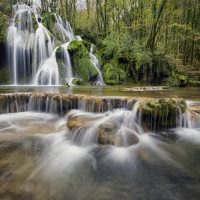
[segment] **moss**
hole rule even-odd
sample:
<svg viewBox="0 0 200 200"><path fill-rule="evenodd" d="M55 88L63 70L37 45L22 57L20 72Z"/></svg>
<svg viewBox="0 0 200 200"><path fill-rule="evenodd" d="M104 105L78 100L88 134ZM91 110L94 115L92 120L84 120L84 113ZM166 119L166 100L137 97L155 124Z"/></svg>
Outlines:
<svg viewBox="0 0 200 200"><path fill-rule="evenodd" d="M141 111L142 115L142 121L146 123L147 124L149 128L155 128L153 129L160 128L170 128L176 126L177 122L177 117L179 117L180 111L183 113L184 113L187 107L186 103L184 100L176 99L161 99L157 100L149 100L145 101L140 104L139 109Z"/></svg>
<svg viewBox="0 0 200 200"><path fill-rule="evenodd" d="M6 42L7 34L7 16L5 15L1 12L0 13L0 28L1 26L0 31L0 42L4 42L5 43Z"/></svg>
<svg viewBox="0 0 200 200"><path fill-rule="evenodd" d="M73 79L72 84L77 85L83 85L83 81L80 79Z"/></svg>
<svg viewBox="0 0 200 200"><path fill-rule="evenodd" d="M109 63L105 63L107 64L104 64L103 69L103 73L104 79L106 84L109 84L114 85L123 83L126 79L126 74L124 70L114 67L113 64Z"/></svg>
<svg viewBox="0 0 200 200"><path fill-rule="evenodd" d="M84 44L84 40L82 41L74 40L72 41L71 41L69 46L68 48L71 54L72 54L78 57L79 55L79 58L83 58L87 56L88 56L88 51L85 45Z"/></svg>
<svg viewBox="0 0 200 200"><path fill-rule="evenodd" d="M75 61L75 63L74 70L76 75L84 81L82 82L89 82L90 78L91 77L98 76L98 72L94 67L88 58L87 57L85 58L79 59Z"/></svg>
<svg viewBox="0 0 200 200"><path fill-rule="evenodd" d="M98 76L98 72L93 65L90 60L88 51L85 45L84 46L84 41L80 41L74 40L72 42L71 40L69 47L68 47L72 60L73 66L73 70L75 74L78 78L82 79L84 83L88 83L91 77L96 77Z"/></svg>
<svg viewBox="0 0 200 200"><path fill-rule="evenodd" d="M52 37L53 36L54 38L55 46L57 46L61 45L63 41L62 40L62 34L57 28L55 25L56 20L55 17L55 13L51 12L45 12L42 16L42 21L44 25L49 31Z"/></svg>
<svg viewBox="0 0 200 200"><path fill-rule="evenodd" d="M51 12L48 12L44 13L42 17L42 21L45 27L51 31L53 28L54 30L56 20L55 19L55 14Z"/></svg>

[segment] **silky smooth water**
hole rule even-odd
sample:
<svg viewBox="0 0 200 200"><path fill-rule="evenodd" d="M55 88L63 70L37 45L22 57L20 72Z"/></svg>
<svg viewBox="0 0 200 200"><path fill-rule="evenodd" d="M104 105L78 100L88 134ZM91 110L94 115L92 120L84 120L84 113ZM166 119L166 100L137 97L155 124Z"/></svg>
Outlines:
<svg viewBox="0 0 200 200"><path fill-rule="evenodd" d="M90 124L89 129L77 133L69 130L66 125L67 118L49 114L29 112L0 115L0 199L50 199L62 200L66 199L81 200L110 200L114 199L119 200L147 199L153 200L157 199L166 200L186 200L190 199L197 200L200 198L200 159L199 155L200 151L200 128L178 128L164 132L155 134L152 132L138 131L134 124L128 122L129 115L137 125L137 121L134 118L134 111L119 110L101 114L86 113L82 111L73 111L72 115L84 115L93 119L94 123ZM139 143L129 146L116 147L112 145L102 146L95 143L95 137L90 137L96 133L95 125L103 121L114 120L119 120L119 134L124 134L123 130L128 127L132 126L132 131L136 132L139 138Z"/></svg>

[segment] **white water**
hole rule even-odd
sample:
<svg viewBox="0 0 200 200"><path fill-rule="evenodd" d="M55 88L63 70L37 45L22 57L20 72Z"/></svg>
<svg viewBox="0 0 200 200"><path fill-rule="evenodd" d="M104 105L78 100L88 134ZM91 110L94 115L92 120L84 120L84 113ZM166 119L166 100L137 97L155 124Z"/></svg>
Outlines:
<svg viewBox="0 0 200 200"><path fill-rule="evenodd" d="M142 198L152 200L156 199L160 192L165 192L166 199L171 199L173 193L169 192L169 185L174 192L174 188L180 187L175 192L177 196L176 200L183 200L182 195L188 195L188 190L193 198L198 190L193 173L198 180L199 175L198 171L199 163L195 156L198 156L198 146L200 143L200 132L199 128L176 128L173 134L180 136L175 142L171 141L160 135L150 132L145 132L141 124L140 114L138 112L139 103L136 103L131 111L124 109L118 109L103 113L96 114L79 110L73 110L69 112L65 118L50 114L27 112L7 114L0 115L0 146L1 154L0 165L3 175L1 175L1 191L8 195L11 191L15 198L24 199L20 195L28 194L35 199L50 199L53 197L58 200L67 199L78 199L82 200L93 199L101 200L102 199L113 199L120 200L121 198L130 200L134 198L140 199L142 193ZM122 142L121 145L99 144L98 139L99 130L103 126L108 138L113 135L119 137ZM81 122L83 126L78 128L71 129L67 128L67 123L70 117L79 118L78 123ZM36 105L36 110L40 110L42 106L41 101ZM138 142L130 143L132 137L138 138ZM183 187L185 184L191 186L185 191ZM190 183L187 177L192 180ZM8 176L11 172L11 178ZM48 104L54 109L52 105Z"/></svg>
<svg viewBox="0 0 200 200"><path fill-rule="evenodd" d="M99 74L97 79L97 83L95 84L100 85L105 85L104 82L102 74L101 74L99 61L95 55L93 53L94 49L94 45L92 44L90 48L90 60L93 65L98 72Z"/></svg>
<svg viewBox="0 0 200 200"><path fill-rule="evenodd" d="M10 64L10 69L12 73L11 81L12 81L14 85L22 84L27 83L32 84L36 75L38 69L42 62L43 62L51 56L53 52L54 46L53 41L50 36L48 31L41 22L38 22L39 13L38 13L34 3L31 7L25 5L16 4L18 5L13 6L13 18L10 26L8 32L7 40L8 48L8 52ZM33 18L38 27L34 33L33 22Z"/></svg>
<svg viewBox="0 0 200 200"><path fill-rule="evenodd" d="M12 85L58 85L61 83L59 70L56 58L56 50L58 47L55 48L54 43L54 39L48 29L42 24L41 19L40 13L41 1L34 0L29 2L30 6L23 4L16 4L13 8L13 17L8 30L7 42L8 48L8 57L11 77L10 77ZM65 80L69 85L73 85L71 83L74 78L70 56L68 50L69 43L73 40L82 40L80 36L75 36L72 29L70 24L59 16L55 15L55 26L57 30L61 37L61 42L64 42L61 46L63 57L63 62L65 70ZM99 74L97 84L103 85L103 79L99 68L99 64L98 60L93 53L93 45L90 52L90 59ZM38 27L34 32L34 27Z"/></svg>
<svg viewBox="0 0 200 200"><path fill-rule="evenodd" d="M75 40L76 38L71 27L71 26L68 21L64 21L60 16L55 15L56 21L56 25L59 31L62 35L62 42L66 42L68 41Z"/></svg>
<svg viewBox="0 0 200 200"><path fill-rule="evenodd" d="M71 59L69 54L68 47L70 43L71 42L68 42L66 43L61 46L63 54L64 61L64 65L66 72L65 71L66 75L65 73L66 81L67 83L71 82L72 78L73 80L73 75L72 68Z"/></svg>
<svg viewBox="0 0 200 200"><path fill-rule="evenodd" d="M53 52L51 56L42 63L41 64L38 69L34 79L34 84L37 85L59 85L59 73L58 66L56 60L56 53L57 47Z"/></svg>

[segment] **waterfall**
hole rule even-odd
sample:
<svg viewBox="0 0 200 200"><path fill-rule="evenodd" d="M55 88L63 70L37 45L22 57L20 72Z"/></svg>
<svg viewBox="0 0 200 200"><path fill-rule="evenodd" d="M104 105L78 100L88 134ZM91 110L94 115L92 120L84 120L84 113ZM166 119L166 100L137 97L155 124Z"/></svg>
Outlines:
<svg viewBox="0 0 200 200"><path fill-rule="evenodd" d="M187 112L181 113L180 112L179 127L182 128L187 128L191 129L198 128L200 127L200 117L199 113L195 112L191 110L190 109L191 105L192 107L193 102L188 102L187 100L187 108L189 108L185 111ZM197 106L199 104L198 102Z"/></svg>
<svg viewBox="0 0 200 200"><path fill-rule="evenodd" d="M65 75L66 79L67 84L68 83L71 82L71 81L73 78L72 66L70 57L68 49L68 47L70 43L71 42L68 42L66 43L62 45L61 44L63 56L65 69L66 71Z"/></svg>
<svg viewBox="0 0 200 200"><path fill-rule="evenodd" d="M9 26L7 40L9 64L10 68L11 82L14 85L21 85L25 84L38 85L58 85L63 82L60 79L60 73L62 73L62 70L59 71L59 67L57 63L56 56L56 51L58 47L55 48L54 43L54 39L48 29L42 24L42 20L40 14L41 1L37 0L30 0L28 5L24 4L17 4L13 6L13 17ZM76 37L68 21L64 20L59 16L55 15L55 27L61 36L61 41L64 43L60 45L62 56L65 74L65 78L64 82L71 86L73 78L74 80L70 55L68 51L68 47L71 40L82 40L80 36ZM93 44L90 50L90 58L91 62L99 73L97 85L104 85L103 78L101 74L100 69L99 61L93 53Z"/></svg>
<svg viewBox="0 0 200 200"><path fill-rule="evenodd" d="M32 17L32 10L29 6L25 5L16 5L14 6L13 7L13 18L10 26L8 30L7 42L8 46L8 52L10 69L12 73L12 77L11 78L14 85L16 85L20 83L20 79L25 79L27 82L27 76L31 76L32 72L31 61L32 51L34 40L34 35Z"/></svg>
<svg viewBox="0 0 200 200"><path fill-rule="evenodd" d="M56 60L56 53L57 47L53 52L51 56L42 63L41 64L35 76L34 81L34 85L59 85L59 73L58 66Z"/></svg>
<svg viewBox="0 0 200 200"><path fill-rule="evenodd" d="M42 62L43 62L47 59L54 54L54 50L53 52L54 47L53 43L47 29L45 28L41 22L38 23L38 28L35 33L34 45L33 50L33 77L37 76L36 74L39 66L40 66Z"/></svg>
<svg viewBox="0 0 200 200"><path fill-rule="evenodd" d="M90 60L93 65L98 72L99 74L97 80L97 85L105 85L104 82L102 74L101 74L99 61L95 55L93 53L94 49L94 45L92 44L90 48L90 55L89 53L90 57Z"/></svg>
<svg viewBox="0 0 200 200"><path fill-rule="evenodd" d="M38 19L39 14L38 14L36 9L33 8L26 5L22 5L16 4L18 5L13 6L13 18L10 26L8 30L7 42L8 46L8 53L10 64L10 69L12 73L11 81L12 81L14 85L22 84L26 83L31 84L35 82L30 80L36 76L37 76L37 71L42 62L49 58L53 53L54 45L48 31ZM38 27L34 34L33 21L34 16L36 23Z"/></svg>
<svg viewBox="0 0 200 200"><path fill-rule="evenodd" d="M59 31L62 35L62 38L63 42L74 40L76 39L76 38L71 27L71 26L68 21L64 21L59 15L58 17L55 13L56 25Z"/></svg>

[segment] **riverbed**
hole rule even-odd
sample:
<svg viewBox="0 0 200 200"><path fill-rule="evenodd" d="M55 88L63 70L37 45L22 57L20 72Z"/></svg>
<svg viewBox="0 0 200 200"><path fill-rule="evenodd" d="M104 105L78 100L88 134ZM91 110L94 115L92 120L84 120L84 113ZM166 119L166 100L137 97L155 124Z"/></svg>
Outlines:
<svg viewBox="0 0 200 200"><path fill-rule="evenodd" d="M73 200L120 200L124 199L129 200L153 200L157 199L164 200L189 200L187 199L199 200L200 196L200 117L191 126L178 126L173 128L157 131L152 131L148 130L140 124L140 117L137 113L137 103L135 103L132 110L128 110L125 108L116 109L98 113L85 112L84 109L80 110L68 110L64 115L59 115L54 113L36 112L31 111L0 114L0 199L5 200L47 200L64 200L68 199ZM99 96L118 96L141 97L163 98L176 97L187 99L190 104L199 104L200 96L198 88L186 88L176 89L172 88L164 91L156 91L124 92L124 86L115 86L93 87L89 88L89 86L67 88L69 87L15 87L5 86L1 88L1 93L7 93L34 92L44 92L62 94L79 94ZM112 123L117 124L115 130L117 134L122 140L122 145L117 145L109 144L103 145L98 142L97 134L99 131L99 127L105 127L103 130L112 132ZM71 129L68 124L70 116L81 117L86 117L83 121L84 127L79 126L80 121L78 121L78 128ZM138 138L131 143L127 139L131 136L130 135Z"/></svg>

